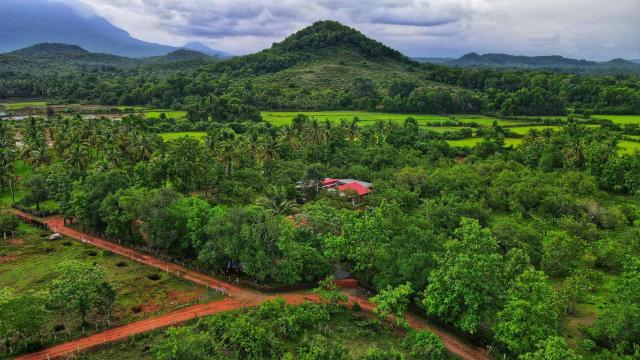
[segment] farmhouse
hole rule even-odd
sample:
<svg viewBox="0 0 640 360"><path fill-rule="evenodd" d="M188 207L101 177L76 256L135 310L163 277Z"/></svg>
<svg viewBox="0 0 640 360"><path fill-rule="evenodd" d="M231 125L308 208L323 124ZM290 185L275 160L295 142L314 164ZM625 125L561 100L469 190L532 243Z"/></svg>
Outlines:
<svg viewBox="0 0 640 360"><path fill-rule="evenodd" d="M321 188L332 191L338 191L342 193L351 192L355 192L361 198L368 194L372 191L372 184L368 182L352 179L343 179L325 178L321 183Z"/></svg>

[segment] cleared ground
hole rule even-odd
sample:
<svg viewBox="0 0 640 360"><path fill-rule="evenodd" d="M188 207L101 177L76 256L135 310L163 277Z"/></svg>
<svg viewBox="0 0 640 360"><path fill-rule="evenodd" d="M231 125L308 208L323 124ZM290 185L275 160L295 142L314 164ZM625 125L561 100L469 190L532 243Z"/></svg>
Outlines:
<svg viewBox="0 0 640 360"><path fill-rule="evenodd" d="M220 300L224 297L219 293L134 261L74 240L66 239L52 241L48 240L49 232L21 223L18 236L6 240L0 239L0 288L10 288L17 295L33 291L46 291L56 277L55 268L63 261L71 260L100 265L106 269L108 280L118 285L118 292L112 310L111 327L157 316L193 304ZM96 330L96 324L101 331L107 326L105 316L92 313L87 319L90 325L84 330L80 325L80 318L74 313L68 314L52 311L48 317L43 334L45 345L68 340ZM64 325L61 331L60 325Z"/></svg>

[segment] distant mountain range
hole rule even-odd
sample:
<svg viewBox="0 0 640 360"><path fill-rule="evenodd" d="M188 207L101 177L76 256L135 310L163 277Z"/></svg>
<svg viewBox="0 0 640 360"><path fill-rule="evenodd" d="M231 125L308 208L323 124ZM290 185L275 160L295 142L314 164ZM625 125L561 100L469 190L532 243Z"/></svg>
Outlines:
<svg viewBox="0 0 640 360"><path fill-rule="evenodd" d="M50 72L62 73L76 70L87 71L108 71L118 69L131 69L143 66L150 66L160 70L178 67L185 69L194 68L199 66L217 62L221 59L192 50L178 49L165 55L142 58L131 58L109 54L90 52L76 45L72 45L52 43L43 43L0 55L0 74L5 71L34 73L41 72Z"/></svg>
<svg viewBox="0 0 640 360"><path fill-rule="evenodd" d="M115 26L105 19L96 15L88 16L82 15L72 8L59 2L44 0L0 0L0 54L42 43L59 43L77 45L91 52L110 54L134 58L162 56L181 48L146 42L132 37L125 31ZM191 50L195 50L208 55L220 57L230 57L228 53L212 49L200 43L189 43L182 47Z"/></svg>
<svg viewBox="0 0 640 360"><path fill-rule="evenodd" d="M575 73L596 74L636 74L640 73L640 60L633 60L615 59L604 62L571 59L556 55L548 56L519 56L504 54L486 54L480 55L476 53L469 53L457 59L449 58L413 58L415 61L458 67L496 68L515 69L541 69L556 70Z"/></svg>

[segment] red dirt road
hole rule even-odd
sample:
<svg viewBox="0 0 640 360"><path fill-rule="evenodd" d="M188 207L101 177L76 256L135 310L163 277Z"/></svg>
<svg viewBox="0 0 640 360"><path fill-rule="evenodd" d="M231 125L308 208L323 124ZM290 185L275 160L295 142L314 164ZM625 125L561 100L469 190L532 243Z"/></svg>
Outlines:
<svg viewBox="0 0 640 360"><path fill-rule="evenodd" d="M62 218L55 217L46 220L49 229L66 236L124 256L131 259L173 274L187 280L225 292L230 297L223 300L209 303L196 305L151 319L143 320L107 330L102 332L62 344L34 353L21 356L16 359L52 359L107 343L125 339L129 336L168 326L179 324L192 319L213 314L217 312L233 310L248 306L255 306L266 300L277 298L283 298L290 304L299 304L305 301L317 301L317 296L307 293L289 293L274 295L269 295L236 286L178 265L154 257L143 253L79 231L65 226ZM429 329L440 337L449 351L465 360L486 360L490 359L486 350L470 344L457 336L443 329L428 323L425 320L411 314L407 314L407 319L413 329ZM371 312L374 307L365 297L355 296L352 290L349 294L349 303L353 304L357 302L364 311ZM28 220L34 219L28 214L17 212L18 217Z"/></svg>

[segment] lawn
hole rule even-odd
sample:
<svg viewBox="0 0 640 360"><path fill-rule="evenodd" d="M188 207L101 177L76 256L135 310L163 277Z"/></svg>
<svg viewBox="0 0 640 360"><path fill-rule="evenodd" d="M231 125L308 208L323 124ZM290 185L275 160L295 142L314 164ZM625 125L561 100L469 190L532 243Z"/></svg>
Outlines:
<svg viewBox="0 0 640 360"><path fill-rule="evenodd" d="M206 132L202 132L193 131L189 132L177 132L161 133L160 135L164 141L174 140L175 139L183 137L193 137L198 139L202 139L206 136Z"/></svg>
<svg viewBox="0 0 640 360"><path fill-rule="evenodd" d="M117 285L118 291L111 320L112 327L175 310L182 306L192 303L221 299L222 295L158 270L82 243L66 239L51 241L47 240L50 233L21 223L18 236L7 240L0 239L0 288L11 288L18 295L30 291L46 290L55 278L55 269L62 261L71 260L97 264L105 268L109 280ZM43 337L49 340L44 344L51 344L55 339L60 341L82 335L79 317L75 314L62 314L55 311L50 313ZM104 327L104 316L93 314L87 317L95 332L95 324ZM53 326L64 324L66 330L55 332ZM152 275L156 275L160 278L156 281Z"/></svg>
<svg viewBox="0 0 640 360"><path fill-rule="evenodd" d="M14 102L0 103L0 107L1 107L5 110L9 111L10 110L18 110L30 107L44 107L48 104L44 101L24 101L22 102Z"/></svg>
<svg viewBox="0 0 640 360"><path fill-rule="evenodd" d="M614 123L619 124L640 124L640 115L594 115L591 117L595 118L606 119L610 120Z"/></svg>
<svg viewBox="0 0 640 360"><path fill-rule="evenodd" d="M350 123L356 116L360 121L360 125L369 125L381 120L403 122L409 117L414 117L421 126L430 123L448 121L457 121L463 123L476 123L482 126L490 126L495 121L504 126L511 125L523 124L523 122L515 120L503 120L480 115L451 115L405 114L356 111L323 111L317 112L295 111L285 111L281 112L263 111L261 113L262 119L276 126L281 126L286 124L290 124L292 119L297 115L301 113L319 121L323 121L328 120L334 123L338 123L343 119Z"/></svg>

